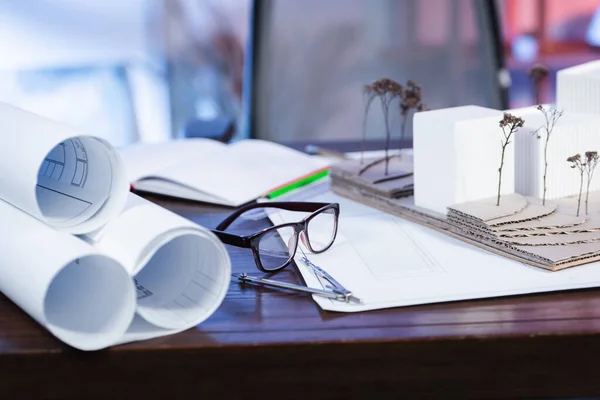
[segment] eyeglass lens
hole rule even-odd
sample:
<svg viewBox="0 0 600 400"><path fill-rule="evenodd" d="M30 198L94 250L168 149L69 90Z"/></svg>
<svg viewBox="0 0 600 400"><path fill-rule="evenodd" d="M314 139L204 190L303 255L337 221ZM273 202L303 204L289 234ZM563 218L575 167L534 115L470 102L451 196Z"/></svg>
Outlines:
<svg viewBox="0 0 600 400"><path fill-rule="evenodd" d="M262 236L258 244L258 254L262 267L266 270L275 270L286 264L294 254L297 244L297 236L293 227L289 226L285 226L277 229L270 230Z"/></svg>
<svg viewBox="0 0 600 400"><path fill-rule="evenodd" d="M307 230L307 239L313 251L318 252L325 250L329 246L330 246L334 238L336 230L336 221L335 210L330 208L322 211L309 220L306 230Z"/></svg>

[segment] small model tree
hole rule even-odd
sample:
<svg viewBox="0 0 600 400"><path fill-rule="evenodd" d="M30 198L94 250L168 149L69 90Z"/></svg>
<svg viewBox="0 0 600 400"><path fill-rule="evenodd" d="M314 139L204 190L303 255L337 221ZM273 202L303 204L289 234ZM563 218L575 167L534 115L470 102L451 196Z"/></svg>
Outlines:
<svg viewBox="0 0 600 400"><path fill-rule="evenodd" d="M549 140L554 129L558 121L563 114L563 112L553 108L546 109L541 104L536 107L543 113L545 120L544 125L534 132L537 138L540 139L544 138L544 160L543 183L543 191L542 204L545 205L547 186L547 171L548 167L547 154ZM540 134L541 131L543 135Z"/></svg>
<svg viewBox="0 0 600 400"><path fill-rule="evenodd" d="M580 174L580 184L578 200L577 207L577 216L579 216L580 210L580 205L582 193L583 184L583 180L585 169L585 163L582 159L579 153L567 158L567 162L571 163L570 167L574 169L576 168Z"/></svg>
<svg viewBox="0 0 600 400"><path fill-rule="evenodd" d="M596 167L600 159L597 151L586 151L585 154L585 170L587 177L586 195L585 202L585 211L588 215L588 205L590 184Z"/></svg>
<svg viewBox="0 0 600 400"><path fill-rule="evenodd" d="M408 81L406 88L394 80L387 78L383 78L363 87L363 93L365 100L365 107L363 119L363 136L362 145L361 164L364 164L364 156L366 140L367 122L368 113L372 103L375 98L380 98L384 120L386 133L385 156L384 158L373 161L362 168L358 173L360 175L373 166L385 161L385 174L387 177L390 157L389 154L391 135L389 120L389 108L394 99L400 98L399 107L402 119L401 138L405 138L407 118L411 115L411 109L414 112L427 110L427 106L422 102L421 95L422 91L420 85L411 80Z"/></svg>
<svg viewBox="0 0 600 400"><path fill-rule="evenodd" d="M502 176L502 172L504 164L504 160L506 148L511 142L512 135L520 128L524 125L524 120L521 118L508 113L504 113L503 119L499 123L500 128L502 129L503 137L501 141L501 161L500 166L498 170L499 175L498 180L498 184L497 201L496 206L500 205L501 192Z"/></svg>
<svg viewBox="0 0 600 400"><path fill-rule="evenodd" d="M366 140L367 122L368 113L371 105L373 101L376 97L380 97L383 93L378 80L372 83L365 85L363 89L363 94L365 98L365 106L363 120L363 137L362 144L361 161L361 165L364 161L364 156Z"/></svg>
<svg viewBox="0 0 600 400"><path fill-rule="evenodd" d="M406 126L407 120L413 109L415 112L428 110L426 104L422 103L422 93L421 86L412 80L409 80L401 96L400 109L402 118L401 137L403 140L406 135Z"/></svg>
<svg viewBox="0 0 600 400"><path fill-rule="evenodd" d="M535 64L529 71L528 76L532 79L533 85L533 92L535 100L535 104L542 104L541 97L541 85L544 80L548 76L549 72L546 67L540 64Z"/></svg>
<svg viewBox="0 0 600 400"><path fill-rule="evenodd" d="M389 120L389 107L394 99L403 95L404 89L400 84L393 80L388 78L382 78L365 87L363 91L366 97L365 113L363 123L363 155L361 155L361 165L364 161L364 152L366 140L366 126L367 116L372 102L377 96L380 99L385 126L386 135L385 156L384 158L368 165L367 168L380 162L385 161L385 175L388 175L389 153L391 134ZM364 167L362 171L366 170Z"/></svg>

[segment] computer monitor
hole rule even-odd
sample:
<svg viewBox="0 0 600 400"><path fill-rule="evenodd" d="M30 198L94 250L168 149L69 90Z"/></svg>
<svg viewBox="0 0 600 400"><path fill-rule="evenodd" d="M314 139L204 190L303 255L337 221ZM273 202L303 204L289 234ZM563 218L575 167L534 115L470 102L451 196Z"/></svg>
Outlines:
<svg viewBox="0 0 600 400"><path fill-rule="evenodd" d="M364 111L362 85L383 77L389 77L403 84L411 78L423 86L423 98L430 108L438 108L472 104L505 110L508 106L506 78L500 28L495 2L472 0L307 0L300 1L254 0L251 14L250 37L246 60L244 102L246 136L282 142L348 140L362 138L361 129ZM368 138L382 138L384 133L379 107L374 106L368 117ZM399 132L400 117L391 111L392 132Z"/></svg>

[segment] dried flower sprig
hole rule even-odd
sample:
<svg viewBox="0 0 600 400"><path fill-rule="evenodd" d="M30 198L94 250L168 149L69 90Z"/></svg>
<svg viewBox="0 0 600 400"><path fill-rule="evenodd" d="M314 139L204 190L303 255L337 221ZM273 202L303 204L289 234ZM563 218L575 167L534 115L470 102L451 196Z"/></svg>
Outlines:
<svg viewBox="0 0 600 400"><path fill-rule="evenodd" d="M389 153L391 137L391 134L389 122L389 106L393 99L397 98L402 96L405 90L400 84L390 79L385 78L382 83L384 86L385 94L382 98L382 102L384 113L384 117L386 133L385 156L385 175L388 175L389 163Z"/></svg>
<svg viewBox="0 0 600 400"><path fill-rule="evenodd" d="M544 138L545 141L544 146L544 162L543 185L543 190L542 205L545 205L547 186L547 174L548 164L547 157L548 143L552 133L558 121L563 116L563 111L552 108L546 109L541 104L537 106L537 110L542 112L545 120L544 125L533 132L536 135L537 139L541 139L540 131L541 132L545 133Z"/></svg>
<svg viewBox="0 0 600 400"><path fill-rule="evenodd" d="M541 104L541 84L544 79L550 74L547 68L540 64L536 64L529 70L528 74L529 78L531 78L533 82L533 86L534 96L536 104Z"/></svg>
<svg viewBox="0 0 600 400"><path fill-rule="evenodd" d="M406 122L412 109L416 112L427 110L427 106L422 102L422 90L420 85L410 79L407 83L406 88L394 80L387 78L383 78L363 87L363 93L366 99L363 121L363 138L362 145L361 164L364 164L364 156L366 140L366 130L367 118L370 107L374 99L380 97L385 126L386 134L385 157L380 160L375 160L360 170L359 175L371 167L385 161L385 175L388 175L389 163L390 158L389 154L391 135L389 120L389 109L390 105L395 98L399 98L400 102L399 106L402 119L401 138L405 138Z"/></svg>
<svg viewBox="0 0 600 400"><path fill-rule="evenodd" d="M567 162L571 163L570 167L574 169L577 168L580 174L580 184L578 200L577 207L577 216L579 216L580 210L580 205L582 193L583 184L583 180L585 169L585 163L582 159L580 153L574 155L567 158Z"/></svg>
<svg viewBox="0 0 600 400"><path fill-rule="evenodd" d="M379 90L378 82L373 82L375 83L365 85L363 88L363 95L365 98L365 106L363 118L363 137L362 144L361 161L360 159L361 165L364 161L364 156L366 140L366 129L368 112L372 103L374 99L380 95Z"/></svg>
<svg viewBox="0 0 600 400"><path fill-rule="evenodd" d="M585 204L585 211L588 215L588 205L590 184L594 174L595 169L597 165L600 160L600 156L599 156L597 151L585 151L585 169L587 177L587 182Z"/></svg>
<svg viewBox="0 0 600 400"><path fill-rule="evenodd" d="M367 97L366 101L365 113L363 123L363 151L361 157L361 165L364 161L364 152L366 140L366 124L367 116L371 103L376 97L380 98L384 119L386 134L385 159L385 174L388 175L389 157L389 151L391 136L389 121L389 107L392 100L403 95L404 89L400 84L393 80L388 78L382 78L364 87L363 92Z"/></svg>
<svg viewBox="0 0 600 400"><path fill-rule="evenodd" d="M498 183L497 202L496 206L500 205L502 174L503 167L506 148L511 142L512 135L520 128L524 125L524 120L521 118L508 113L504 113L503 119L499 121L499 126L502 130L503 136L503 140L501 140L501 161L500 166L498 170L499 174Z"/></svg>
<svg viewBox="0 0 600 400"><path fill-rule="evenodd" d="M406 124L410 111L413 110L416 112L428 110L426 104L422 103L422 86L411 80L407 80L406 88L401 96L400 109L402 118L401 137L404 140L406 133Z"/></svg>

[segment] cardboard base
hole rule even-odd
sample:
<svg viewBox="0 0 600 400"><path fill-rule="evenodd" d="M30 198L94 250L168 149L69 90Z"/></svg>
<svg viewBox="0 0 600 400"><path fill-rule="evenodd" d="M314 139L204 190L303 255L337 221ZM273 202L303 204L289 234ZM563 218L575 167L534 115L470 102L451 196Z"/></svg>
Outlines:
<svg viewBox="0 0 600 400"><path fill-rule="evenodd" d="M413 195L413 177L412 158L402 154L389 158L386 172L384 159L367 159L362 162L358 160L346 160L336 164L331 167L330 173L332 177L349 185L361 188L364 192L388 198L399 198Z"/></svg>
<svg viewBox="0 0 600 400"><path fill-rule="evenodd" d="M527 212L528 207L510 215L505 223L494 225L494 218L486 222L473 218L469 219L464 207L460 207L462 212L444 215L414 206L414 197L391 198L357 184L351 180L341 178L335 174L331 174L331 187L333 192L353 200L412 221L491 252L540 268L555 271L600 260L600 232L597 233L598 218L591 213L592 217L580 216L564 211L572 207L572 199L567 199L562 203L541 206L532 198L528 203L533 209ZM541 240L537 239L515 240L514 236L527 237L528 232L542 233L558 232L561 236L566 235L560 244L556 244L558 239ZM515 200L510 202L512 210L518 207L522 204ZM577 226L582 226L581 232L577 232ZM576 237L576 235L585 232L584 236ZM522 217L518 217L519 213L524 213ZM510 232L511 236L502 236Z"/></svg>

